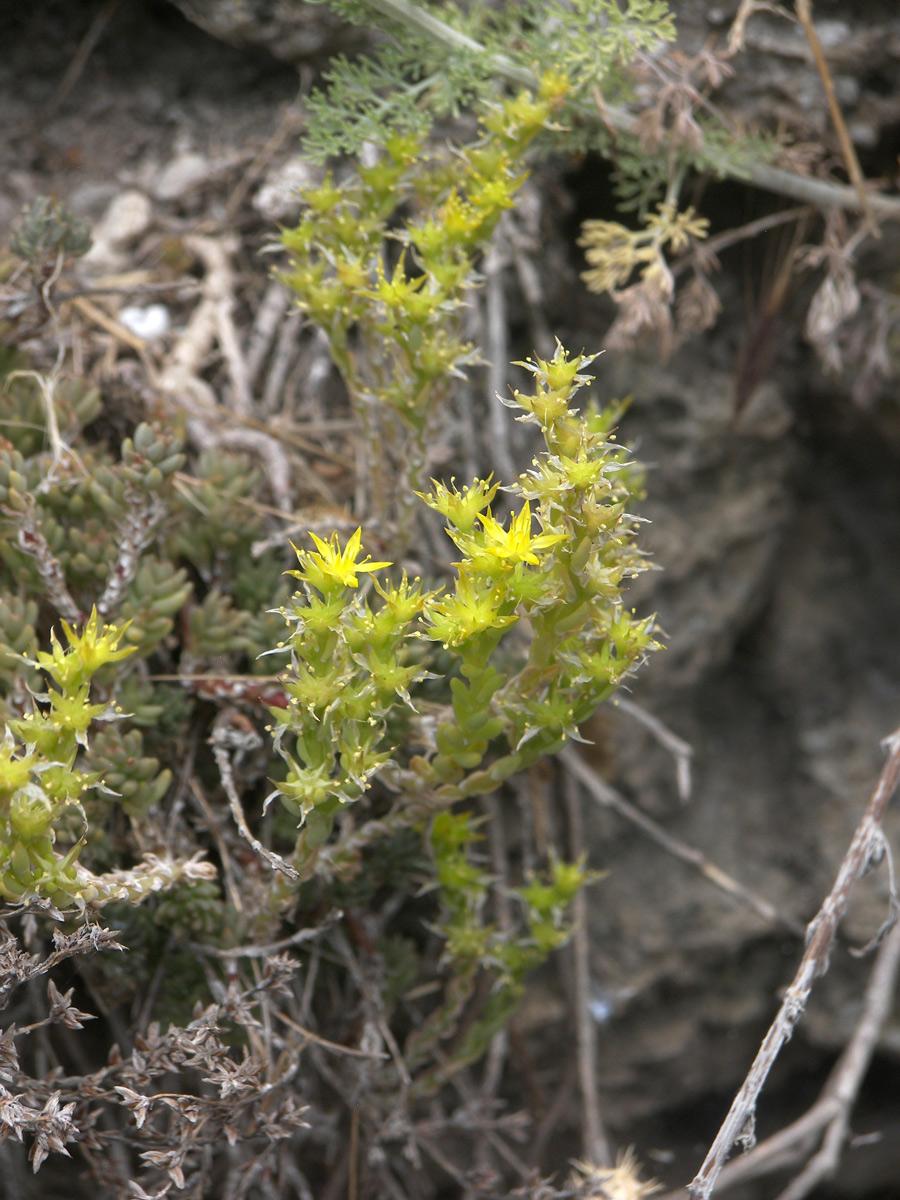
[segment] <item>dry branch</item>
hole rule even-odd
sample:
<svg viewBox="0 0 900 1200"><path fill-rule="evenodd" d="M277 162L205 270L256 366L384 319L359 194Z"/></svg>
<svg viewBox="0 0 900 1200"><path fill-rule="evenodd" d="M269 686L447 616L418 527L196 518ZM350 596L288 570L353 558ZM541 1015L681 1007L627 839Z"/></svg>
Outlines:
<svg viewBox="0 0 900 1200"><path fill-rule="evenodd" d="M879 863L887 848L881 822L900 775L900 733L899 729L884 742L889 757L839 870L834 886L807 930L807 946L794 980L786 992L778 1013L763 1041L748 1075L736 1096L726 1118L689 1190L691 1195L705 1200L712 1195L719 1174L736 1142L753 1145L756 1107L761 1090L782 1046L790 1037L805 1008L815 980L828 970L830 954L837 928L847 908L855 883L871 866ZM897 898L892 895L892 918Z"/></svg>
<svg viewBox="0 0 900 1200"><path fill-rule="evenodd" d="M299 877L298 872L277 853L266 848L251 832L242 809L229 756L229 749L238 754L258 748L261 743L259 736L252 727L242 721L239 714L223 710L215 723L213 733L209 740L233 817L242 836L257 854L270 866L295 882Z"/></svg>
<svg viewBox="0 0 900 1200"><path fill-rule="evenodd" d="M839 1154L847 1139L849 1115L872 1058L880 1032L893 1004L900 961L900 924L890 931L878 952L865 993L862 1011L853 1034L831 1072L819 1097L806 1113L738 1158L723 1167L716 1184L717 1194L806 1161L806 1167L779 1196L776 1200L802 1200L816 1184L831 1176L837 1167ZM663 1195L659 1200L685 1200L688 1194L684 1188ZM810 1153L821 1137L821 1149L810 1158Z"/></svg>
<svg viewBox="0 0 900 1200"><path fill-rule="evenodd" d="M838 137L847 172L857 193L868 231L876 237L881 237L880 230L873 215L865 188L865 180L837 98L833 79L827 64L813 20L811 0L795 0L797 16L807 38L825 92L830 114Z"/></svg>
<svg viewBox="0 0 900 1200"><path fill-rule="evenodd" d="M613 1149L602 1118L599 1097L597 1052L594 1020L590 1010L590 936L587 899L583 888L576 896L573 906L574 931L572 945L574 984L572 1000L577 1050L578 1077L582 1103L582 1153L585 1160L601 1165L613 1166L614 1160ZM586 843L581 808L581 795L574 776L568 773L563 782L569 829L569 854L575 860Z"/></svg>
<svg viewBox="0 0 900 1200"><path fill-rule="evenodd" d="M803 927L788 915L780 913L775 907L711 862L701 851L687 845L671 835L650 817L631 804L612 787L600 779L574 748L569 746L559 756L561 762L585 787L596 802L615 811L640 829L671 854L698 870L713 884L748 906L765 920L785 926L793 932L802 935Z"/></svg>

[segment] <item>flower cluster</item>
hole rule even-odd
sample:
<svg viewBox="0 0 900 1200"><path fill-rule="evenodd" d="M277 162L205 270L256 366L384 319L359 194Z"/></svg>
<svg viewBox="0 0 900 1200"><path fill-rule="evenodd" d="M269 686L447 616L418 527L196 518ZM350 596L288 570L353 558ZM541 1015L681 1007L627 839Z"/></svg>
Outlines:
<svg viewBox="0 0 900 1200"><path fill-rule="evenodd" d="M63 647L53 632L50 652L37 652L35 665L48 676L53 686L45 693L36 696L32 710L20 718L9 720L0 749L0 897L20 903L41 898L62 909L125 899L138 904L146 895L165 890L182 879L209 879L214 869L195 860L185 863L150 856L135 868L97 876L77 862L90 832L81 799L86 790L102 781L99 774L83 770L78 755L88 747L88 731L95 722L115 720L119 713L110 705L89 703L92 676L108 664L118 662L134 652L135 647L121 646L127 628L102 625L95 608L80 632L62 622L68 646ZM71 844L63 851L56 849L59 836ZM77 831L73 832L72 817L77 817Z"/></svg>
<svg viewBox="0 0 900 1200"><path fill-rule="evenodd" d="M570 404L573 394L589 380L582 370L591 360L558 349L554 359L523 364L537 377L534 394L514 393L512 404L541 429L547 450L511 489L522 501L505 526L490 513L498 485L481 479L462 489L438 483L420 498L446 518L448 532L461 554L450 589L424 592L420 580L392 583L373 578L369 595L358 585L361 573L379 573L391 564L363 557L361 529L342 547L336 534L328 542L312 534L316 550L297 550L301 569L291 572L304 586L282 612L292 629L288 642L292 662L283 682L291 700L287 709L275 710L278 746L290 769L280 791L284 802L306 828L298 852L301 859L328 838L339 807L359 799L374 776L388 767L410 792L433 789L441 804L494 789L506 778L579 736L578 727L655 648L652 618L638 618L621 601L623 583L648 565L634 544L637 522L625 509L640 481L624 450L610 438L616 410L579 416ZM450 658L443 667L449 698L423 751L398 764L399 751L387 738L394 713L416 709L416 688L431 676L422 644L438 643ZM519 624L529 631L512 641L508 635Z"/></svg>
<svg viewBox="0 0 900 1200"><path fill-rule="evenodd" d="M527 146L548 122L568 88L564 77L548 74L535 97L524 92L501 103L482 119L482 137L447 158L435 155L412 133L389 136L377 164L357 167L358 178L337 186L331 176L303 195L307 212L296 228L286 231L281 238L293 261L283 278L296 295L299 306L323 331L363 427L372 520L382 524L387 518L406 534L416 490L425 485L429 423L454 381L477 358L475 348L463 335L461 317L466 293L476 280L476 263L501 215L513 205L516 192L526 178L523 157ZM390 223L398 210L410 213L398 230Z"/></svg>

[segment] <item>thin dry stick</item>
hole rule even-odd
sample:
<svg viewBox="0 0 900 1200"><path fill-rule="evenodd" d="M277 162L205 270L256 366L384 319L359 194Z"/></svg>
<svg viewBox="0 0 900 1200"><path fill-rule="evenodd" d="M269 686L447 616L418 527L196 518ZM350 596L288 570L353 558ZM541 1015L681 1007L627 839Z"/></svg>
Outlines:
<svg viewBox="0 0 900 1200"><path fill-rule="evenodd" d="M575 983L573 996L579 1085L582 1099L582 1147L585 1158L592 1164L613 1166L614 1161L613 1150L602 1119L597 1084L597 1062L595 1029L589 1006L590 994L589 937L587 904L584 887L577 892L573 905L574 933L572 943L572 953ZM580 790L573 774L566 773L562 782L568 821L569 854L577 858L585 844Z"/></svg>
<svg viewBox="0 0 900 1200"><path fill-rule="evenodd" d="M73 306L89 321L108 332L119 342L128 346L139 354L143 354L146 349L146 340L136 335L115 319L106 313L85 296L75 297L72 302Z"/></svg>
<svg viewBox="0 0 900 1200"><path fill-rule="evenodd" d="M900 732L899 728L885 743L888 758L878 783L839 870L833 887L807 931L807 946L794 980L786 992L778 1013L763 1041L752 1066L698 1173L689 1188L691 1195L707 1200L729 1154L738 1140L752 1145L757 1099L783 1044L787 1041L804 1010L815 980L828 970L830 952L837 928L846 910L854 885L870 866L880 861L886 847L882 826L884 813L900 776Z"/></svg>
<svg viewBox="0 0 900 1200"><path fill-rule="evenodd" d="M833 81L813 22L811 0L794 0L797 16L807 38L825 92L831 118L836 131L847 171L859 197L861 207L870 233L877 237L882 235L874 218L865 187L865 180L836 95Z"/></svg>
<svg viewBox="0 0 900 1200"><path fill-rule="evenodd" d="M758 12L766 12L791 20L791 15L777 4L769 3L764 0L741 0L737 12L732 21L727 40L727 57L731 58L744 49L746 25L750 17Z"/></svg>
<svg viewBox="0 0 900 1200"><path fill-rule="evenodd" d="M748 222L741 226L723 232L702 242L695 242L691 252L670 265L673 276L677 277L689 269L698 267L710 262L711 258L734 244L762 235L781 225L800 221L810 216L814 210L807 205L799 205Z"/></svg>
<svg viewBox="0 0 900 1200"><path fill-rule="evenodd" d="M623 697L618 697L614 702L615 707L624 712L643 725L662 746L672 754L676 761L676 776L679 798L685 803L690 797L692 788L691 773L691 761L694 751L692 746L669 729L663 722L633 702Z"/></svg>
<svg viewBox="0 0 900 1200"><path fill-rule="evenodd" d="M345 1046L338 1042L329 1042L329 1038L324 1038L319 1034L307 1029L305 1025L301 1025L286 1013L282 1013L280 1009L276 1009L275 1014L279 1020L297 1032L309 1042L313 1043L325 1050L330 1050L336 1054L347 1055L351 1058L391 1058L382 1050L359 1050L352 1046Z"/></svg>
<svg viewBox="0 0 900 1200"><path fill-rule="evenodd" d="M833 1176L839 1164L842 1149L846 1144L851 1110L875 1049L876 1042L892 1006L900 956L900 924L894 926L878 953L865 996L865 1008L851 1039L828 1080L821 1099L822 1123L825 1129L822 1148L797 1177L779 1196L778 1200L803 1200L817 1184Z"/></svg>
<svg viewBox="0 0 900 1200"><path fill-rule="evenodd" d="M47 542L39 520L33 495L26 493L24 510L17 515L16 541L19 549L32 558L43 582L46 596L60 616L75 624L81 617L81 611L69 592L63 568Z"/></svg>
<svg viewBox="0 0 900 1200"><path fill-rule="evenodd" d="M561 1081L550 1105L543 1113L530 1140L528 1158L532 1165L540 1164L544 1159L547 1146L554 1133L564 1120L564 1116L569 1110L575 1095L577 1069L572 1064L567 1064Z"/></svg>
<svg viewBox="0 0 900 1200"><path fill-rule="evenodd" d="M229 756L229 748L239 752L259 745L259 739L255 732L244 732L232 728L227 719L227 713L223 713L216 721L212 735L209 740L233 817L242 836L258 855L273 868L294 881L299 880L299 873L279 855L265 847L251 832L242 809Z"/></svg>
<svg viewBox="0 0 900 1200"><path fill-rule="evenodd" d="M35 122L38 128L45 126L51 115L61 107L81 76L90 57L100 40L108 24L118 7L120 0L107 0L106 4L96 12L86 33L79 45L52 97L41 111Z"/></svg>
<svg viewBox="0 0 900 1200"><path fill-rule="evenodd" d="M291 303L291 295L286 286L277 279L272 279L269 283L262 297L257 303L254 322L247 339L245 351L246 372L248 383L251 389L255 387L264 363Z"/></svg>
<svg viewBox="0 0 900 1200"><path fill-rule="evenodd" d="M505 257L494 243L489 249L484 262L486 316L487 398L492 458L498 477L512 481L518 474L513 459L509 437L510 423L500 398L506 391L506 365L509 361L507 332L508 326L502 275L506 263Z"/></svg>
<svg viewBox="0 0 900 1200"><path fill-rule="evenodd" d="M817 1183L832 1174L837 1165L837 1156L846 1140L849 1115L877 1045L878 1038L892 1007L900 964L900 925L896 925L880 947L867 985L861 1014L855 1029L815 1103L799 1118L723 1168L716 1184L717 1194L775 1172L788 1169L809 1158L810 1152L825 1130L822 1147L778 1200L802 1200ZM659 1200L685 1200L687 1190L679 1189L662 1196Z"/></svg>
<svg viewBox="0 0 900 1200"><path fill-rule="evenodd" d="M273 354L266 374L260 411L266 416L277 413L283 416L289 407L286 402L287 382L293 370L302 367L302 392L304 400L308 402L314 395L317 388L326 375L331 361L322 372L319 361L314 360L308 368L300 359L299 353L300 341L304 326L303 314L298 311L289 312L282 322Z"/></svg>
<svg viewBox="0 0 900 1200"><path fill-rule="evenodd" d="M144 551L151 543L158 527L165 515L165 506L156 494L143 494L133 485L126 483L124 506L115 524L117 552L117 558L109 574L103 593L96 602L96 610L105 621L117 612L125 596L126 591L138 572Z"/></svg>
<svg viewBox="0 0 900 1200"><path fill-rule="evenodd" d="M56 388L59 380L64 348L60 345L56 362L51 372L46 375L30 369L14 370L7 375L1 391L6 391L12 382L20 378L30 378L36 385L44 413L46 428L46 437L49 447L51 461L36 489L35 494L45 494L56 481L56 469L61 463L64 457L75 464L83 476L87 476L87 471L82 461L77 454L63 439L60 433L56 410Z"/></svg>
<svg viewBox="0 0 900 1200"><path fill-rule="evenodd" d="M275 954L313 940L319 937L344 916L342 910L334 910L314 927L301 929L289 937L264 945L254 945L221 949L200 943L186 942L187 946L192 952L204 957L211 957L226 960L240 958L268 958Z"/></svg>
<svg viewBox="0 0 900 1200"><path fill-rule="evenodd" d="M831 1119L823 1122L826 1126L822 1146L798 1177L783 1191L778 1200L803 1200L818 1183L833 1176L838 1166L841 1153L848 1137L850 1113L876 1045L878 1036L891 1009L900 959L900 925L895 925L879 951L866 992L864 1012L849 1043L826 1085L822 1099L824 1111L827 1104L837 1109Z"/></svg>
<svg viewBox="0 0 900 1200"><path fill-rule="evenodd" d="M232 410L240 416L248 415L252 408L252 397L246 364L233 318L234 304L235 280L230 260L237 250L237 240L231 237L216 239L194 235L184 239L185 248L202 262L205 274L202 305L207 305L209 326L204 326L204 332L214 330L225 360L232 386Z"/></svg>
<svg viewBox="0 0 900 1200"><path fill-rule="evenodd" d="M285 143L292 137L300 133L305 123L305 114L302 103L302 95L307 89L307 83L303 83L297 99L292 106L288 107L275 131L254 159L228 199L225 210L225 221L230 222L235 216L254 185L262 176L269 164ZM310 69L306 68L305 73L308 82Z"/></svg>
<svg viewBox="0 0 900 1200"><path fill-rule="evenodd" d="M228 259L236 252L238 242L231 236L215 239L193 235L184 239L185 247L203 263L205 270L201 300L195 308L184 332L173 348L154 381L161 391L169 394L188 414L188 431L192 440L203 449L218 445L232 445L262 458L270 487L280 508L288 511L292 505L290 464L278 441L269 434L264 424L254 421L250 415L252 399L245 363L233 320L233 273ZM232 381L233 412L224 409L217 402L215 390L200 375L207 355L217 339L222 349ZM238 425L228 423L239 418Z"/></svg>
<svg viewBox="0 0 900 1200"><path fill-rule="evenodd" d="M240 888L237 883L233 860L226 844L219 821L205 796L199 779L192 777L189 783L190 790L206 819L206 825L214 840L222 865L222 869L229 900L237 913L244 912Z"/></svg>
<svg viewBox="0 0 900 1200"><path fill-rule="evenodd" d="M83 297L111 295L115 296L136 297L173 293L177 292L181 298L196 295L200 290L200 284L194 279L184 278L157 282L135 282L131 284L110 284L84 285L70 289L56 289L54 293L55 299L61 302ZM118 278L132 278L137 274L143 277L146 272L132 272Z"/></svg>
<svg viewBox="0 0 900 1200"><path fill-rule="evenodd" d="M779 912L775 907L711 862L701 851L687 845L667 832L651 818L630 803L613 788L600 779L574 748L569 746L558 755L568 770L585 786L593 799L603 806L610 808L641 829L668 852L698 870L712 883L731 896L741 901L766 920L783 925L799 936L804 932L802 924L790 916Z"/></svg>

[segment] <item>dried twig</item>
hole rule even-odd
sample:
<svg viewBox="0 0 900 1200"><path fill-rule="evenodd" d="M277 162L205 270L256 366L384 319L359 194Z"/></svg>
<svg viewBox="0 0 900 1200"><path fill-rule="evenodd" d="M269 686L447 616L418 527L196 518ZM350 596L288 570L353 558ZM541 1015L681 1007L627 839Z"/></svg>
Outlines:
<svg viewBox="0 0 900 1200"><path fill-rule="evenodd" d="M631 804L612 787L600 779L574 748L570 746L560 753L559 758L565 766L587 789L592 798L605 807L609 807L642 830L668 852L700 871L709 881L732 897L741 901L766 920L783 925L799 936L803 935L803 926L789 915L781 913L771 904L711 862L701 851L687 845L667 832L651 818Z"/></svg>
<svg viewBox="0 0 900 1200"><path fill-rule="evenodd" d="M738 1158L723 1167L716 1184L717 1194L808 1160L806 1167L777 1200L802 1200L816 1184L833 1174L847 1137L849 1115L876 1048L879 1035L892 1007L900 962L900 925L895 925L879 949L865 993L862 1012L850 1040L833 1068L819 1097L806 1113ZM685 1200L688 1194L684 1188L663 1195L659 1200ZM809 1154L824 1132L821 1148L810 1160Z"/></svg>
<svg viewBox="0 0 900 1200"><path fill-rule="evenodd" d="M777 16L792 20L791 14L775 3L771 3L766 0L741 0L736 13L733 17L727 40L727 57L733 57L744 49L747 22L751 16L758 12L767 12Z"/></svg>
<svg viewBox="0 0 900 1200"><path fill-rule="evenodd" d="M73 306L89 321L109 333L118 341L128 346L140 354L144 353L146 349L146 341L134 333L89 300L85 295L75 297L72 301Z"/></svg>
<svg viewBox="0 0 900 1200"><path fill-rule="evenodd" d="M244 174L230 195L225 208L225 221L229 222L234 218L253 186L260 178L274 157L288 140L301 132L305 122L305 114L302 104L302 95L308 88L308 82L303 82L298 99L293 106L288 107L274 132L252 161ZM303 73L309 78L309 68Z"/></svg>
<svg viewBox="0 0 900 1200"><path fill-rule="evenodd" d="M153 493L143 494L136 487L128 485L126 491L124 511L116 523L117 559L110 572L103 592L96 604L97 612L105 620L116 614L128 588L138 572L143 553L152 541L157 528L165 516L165 507L161 499Z"/></svg>
<svg viewBox="0 0 900 1200"><path fill-rule="evenodd" d="M763 1041L752 1066L698 1173L689 1188L691 1195L706 1200L712 1193L719 1174L734 1145L739 1141L752 1145L756 1105L760 1092L782 1046L790 1037L804 1010L815 980L828 970L830 952L837 928L846 910L855 883L871 866L879 862L887 848L881 822L900 775L900 732L899 728L885 743L888 758L878 783L839 870L833 887L807 931L807 946L794 980L786 992L778 1013ZM896 905L896 897L892 897L892 911Z"/></svg>
<svg viewBox="0 0 900 1200"><path fill-rule="evenodd" d="M201 289L197 281L189 278L172 280L137 282L129 284L105 284L101 283L81 286L69 289L55 289L55 298L61 302L84 297L109 295L140 298L146 296L176 293L182 298L197 294ZM137 273L133 272L128 275L132 277Z"/></svg>
<svg viewBox="0 0 900 1200"><path fill-rule="evenodd" d="M484 260L486 318L487 398L491 445L491 460L500 479L514 480L518 474L514 462L510 444L510 424L501 398L507 393L508 325L502 275L507 260L494 241L488 251Z"/></svg>
<svg viewBox="0 0 900 1200"><path fill-rule="evenodd" d="M158 388L174 397L188 413L188 430L193 441L203 448L225 444L256 455L265 463L267 477L277 504L286 511L291 508L290 464L278 441L249 416L252 400L246 365L233 322L233 276L228 258L238 248L235 239L192 236L184 238L184 245L201 260L206 268L201 301L196 307L182 336L173 348L156 381ZM217 339L223 352L231 378L234 415L222 409L210 384L200 377L205 358ZM222 427L229 417L240 422Z"/></svg>
<svg viewBox="0 0 900 1200"><path fill-rule="evenodd" d="M266 374L260 409L265 416L278 412L282 417L291 406L287 403L289 393L288 382L294 372L301 371L303 399L305 404L312 399L330 369L330 358L323 370L321 359L314 359L308 370L299 353L300 343L304 325L303 313L291 310L283 320Z"/></svg>
<svg viewBox="0 0 900 1200"><path fill-rule="evenodd" d="M75 456L62 440L56 415L55 390L57 379L56 371L50 376L43 375L37 371L29 369L18 369L9 373L4 380L4 390L15 380L23 378L31 379L35 383L40 397L46 423L46 436L49 443L53 466L59 462L65 453Z"/></svg>
<svg viewBox="0 0 900 1200"><path fill-rule="evenodd" d="M866 992L864 1010L852 1037L829 1077L822 1095L815 1108L824 1131L822 1147L797 1177L781 1194L778 1200L803 1200L818 1183L833 1176L838 1166L841 1153L848 1137L850 1113L876 1047L878 1037L892 1007L900 958L900 925L895 925L879 950Z"/></svg>
<svg viewBox="0 0 900 1200"><path fill-rule="evenodd" d="M253 326L248 335L245 352L247 378L250 386L255 387L265 360L291 303L291 295L286 286L277 279L273 279L269 283L261 299L257 305Z"/></svg>
<svg viewBox="0 0 900 1200"><path fill-rule="evenodd" d="M87 30L69 64L53 95L41 110L34 120L34 125L36 129L44 128L52 114L60 108L75 86L92 54L120 3L120 0L106 0L105 4L96 11Z"/></svg>
<svg viewBox="0 0 900 1200"><path fill-rule="evenodd" d="M685 803L690 797L692 788L691 771L691 761L694 751L692 746L673 732L657 718L630 700L621 696L614 699L614 706L642 724L663 747L672 754L676 761L676 775L679 798Z"/></svg>
<svg viewBox="0 0 900 1200"><path fill-rule="evenodd" d="M582 1153L586 1160L599 1165L614 1165L614 1153L600 1112L595 1027L590 1011L590 979L588 907L584 888L577 892L572 908L574 926L572 953L575 985L573 999L579 1085L582 1099ZM583 826L580 791L573 774L567 773L562 781L568 821L569 854L573 859L578 857L586 843Z"/></svg>
<svg viewBox="0 0 900 1200"><path fill-rule="evenodd" d="M191 778L189 783L190 791L202 812L206 821L206 826L215 841L221 864L222 872L229 901L236 913L242 913L244 909L234 863L223 834L223 826L217 819L212 807L204 794L200 781L196 778Z"/></svg>
<svg viewBox="0 0 900 1200"><path fill-rule="evenodd" d="M189 942L188 946L193 952L205 957L217 958L224 960L240 958L268 958L272 955L316 939L344 916L341 910L335 910L320 920L316 926L299 930L290 936L271 943L260 945L253 945L223 949L201 943Z"/></svg>
<svg viewBox="0 0 900 1200"><path fill-rule="evenodd" d="M793 222L799 222L809 217L813 213L808 205L799 205L755 219L733 229L729 229L702 242L697 241L693 244L691 253L680 258L671 264L672 273L676 278L691 268L706 264L722 251L737 243L765 234L779 226Z"/></svg>
<svg viewBox="0 0 900 1200"><path fill-rule="evenodd" d="M74 623L81 619L81 611L69 592L65 574L59 561L52 551L42 530L33 495L25 496L25 509L15 514L17 527L16 542L19 549L31 557L41 577L47 598L60 616Z"/></svg>
<svg viewBox="0 0 900 1200"><path fill-rule="evenodd" d="M274 869L280 872L293 881L299 880L299 873L279 855L265 847L251 832L243 812L235 783L229 750L233 750L238 754L257 748L262 742L252 727L248 729L243 721L237 722L240 715L224 710L216 720L212 734L209 740L233 817L243 837L258 855Z"/></svg>
<svg viewBox="0 0 900 1200"><path fill-rule="evenodd" d="M874 218L865 187L865 180L837 98L833 82L812 17L812 0L794 0L797 16L807 38L825 92L830 114L836 131L847 171L859 197L860 206L864 214L869 232L878 238L882 235Z"/></svg>
<svg viewBox="0 0 900 1200"><path fill-rule="evenodd" d="M194 235L184 238L185 248L198 257L205 269L203 306L207 309L206 315L214 330L226 362L232 386L232 408L238 415L246 415L251 411L252 403L247 370L233 318L234 296L234 278L229 259L237 250L237 241L229 236L218 239Z"/></svg>

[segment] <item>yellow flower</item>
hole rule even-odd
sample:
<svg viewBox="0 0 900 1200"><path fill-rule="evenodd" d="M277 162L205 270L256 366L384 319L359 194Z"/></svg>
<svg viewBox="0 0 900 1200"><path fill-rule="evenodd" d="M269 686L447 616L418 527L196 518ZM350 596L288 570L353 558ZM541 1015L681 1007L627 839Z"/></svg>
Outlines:
<svg viewBox="0 0 900 1200"><path fill-rule="evenodd" d="M446 596L430 606L427 614L430 627L426 636L433 640L442 642L446 648L459 646L469 638L492 630L500 630L516 622L517 618L514 613L501 613L499 606L502 602L497 588L478 587L466 574L461 574L458 579L455 594Z"/></svg>
<svg viewBox="0 0 900 1200"><path fill-rule="evenodd" d="M364 572L370 572L393 565L386 561L374 561L369 558L358 561L361 550L361 528L357 528L342 551L337 533L332 534L330 541L326 542L311 531L310 535L319 552L308 552L293 546L303 570L285 572L313 586L323 593L332 591L337 587L359 587L358 574Z"/></svg>
<svg viewBox="0 0 900 1200"><path fill-rule="evenodd" d="M415 493L430 507L445 517L454 528L468 534L483 511L491 503L499 488L499 483L491 484L491 477L485 480L476 479L471 486L464 486L460 492L455 488L455 479L451 477L450 488L441 483L432 479L433 491L427 494Z"/></svg>
<svg viewBox="0 0 900 1200"><path fill-rule="evenodd" d="M565 533L532 535L532 521L529 502L526 501L519 513L511 516L509 529L505 530L489 513L480 517L483 529L484 541L480 548L482 553L500 561L506 566L513 566L520 562L536 565L541 565L536 551L546 548L566 539Z"/></svg>
<svg viewBox="0 0 900 1200"><path fill-rule="evenodd" d="M55 631L51 630L51 653L37 652L37 664L51 676L62 689L78 687L106 664L124 659L134 652L136 647L132 646L119 649L119 643L130 625L130 621L121 626L102 625L95 606L82 630L79 634L63 619L62 626L69 644L68 649L64 650L57 639Z"/></svg>

